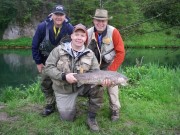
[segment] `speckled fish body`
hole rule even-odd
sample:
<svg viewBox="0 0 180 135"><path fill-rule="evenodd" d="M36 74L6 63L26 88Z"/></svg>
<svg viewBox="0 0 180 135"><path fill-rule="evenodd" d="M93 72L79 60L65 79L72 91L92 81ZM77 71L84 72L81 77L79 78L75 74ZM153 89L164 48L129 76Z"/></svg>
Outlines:
<svg viewBox="0 0 180 135"><path fill-rule="evenodd" d="M118 85L125 86L127 85L128 78L122 74L118 72L113 71L109 71L99 70L97 71L91 72L79 74L74 74L74 76L78 81L78 83L83 84L88 84L101 85L104 80L106 79L110 79L114 84L114 85Z"/></svg>

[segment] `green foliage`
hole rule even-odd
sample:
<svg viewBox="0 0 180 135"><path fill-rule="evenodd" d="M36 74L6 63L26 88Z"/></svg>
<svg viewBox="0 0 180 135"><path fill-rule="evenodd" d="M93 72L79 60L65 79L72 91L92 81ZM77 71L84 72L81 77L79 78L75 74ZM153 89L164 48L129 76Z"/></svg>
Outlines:
<svg viewBox="0 0 180 135"><path fill-rule="evenodd" d="M76 1L72 1L72 3L64 6L67 6L68 10L68 15L70 16L72 24L75 24L73 25L80 23L84 24L88 26L91 26L92 22L92 18L89 16L92 15L90 16L94 15L95 10L97 5L98 5L98 1L96 0L87 1L81 0L74 0Z"/></svg>
<svg viewBox="0 0 180 135"><path fill-rule="evenodd" d="M179 0L170 0L172 1L166 0L160 0L160 1L149 4L151 5L147 4L144 9L145 11L144 10L144 15L148 18L154 17L155 16L159 15L161 16L157 18L157 19L167 24L178 26L179 24L180 16L179 12L180 6Z"/></svg>
<svg viewBox="0 0 180 135"><path fill-rule="evenodd" d="M0 40L1 38L1 37L4 31L7 27L9 23L9 22L13 20L17 13L17 10L16 10L14 1L8 0L0 0L0 23L1 28L0 31Z"/></svg>
<svg viewBox="0 0 180 135"><path fill-rule="evenodd" d="M96 8L100 8L100 1L94 0L88 1L80 0L64 1L60 1L52 0L50 4L46 1L38 0L30 0L32 1L24 0L14 0L16 1L6 0L7 1L0 0L1 3L0 8L0 22L1 26L6 27L9 22L13 19L15 19L22 24L23 24L30 21L30 20L34 15L38 17L39 16L44 16L44 14L48 15L51 11L52 6L57 3L65 5L66 8L73 24L82 23L88 26L91 26L91 21L92 23L91 17L88 15L94 15L94 12ZM102 3L102 8L104 8L108 10L111 17L112 15L114 19L110 21L112 25L113 25L119 29L120 29L133 23L137 22L139 20L143 19L143 14L148 18L156 16L158 14L163 13L161 17L157 19L159 19L164 22L172 24L177 24L177 23L180 18L178 11L180 5L178 2L178 0L174 0L170 2L168 0L152 1L137 0L135 1L126 1L110 0L112 1L107 0L103 0ZM41 15L37 15L40 14L41 12ZM142 7L144 8L139 8Z"/></svg>
<svg viewBox="0 0 180 135"><path fill-rule="evenodd" d="M161 26L158 26L157 23L146 24L148 25L143 24L140 28L139 30L143 33L141 34L132 34L127 37L124 38L125 44L125 45L130 46L143 47L147 46L152 47L179 47L180 45L180 38L177 38L177 36L179 32L179 27L175 27L167 29L162 29ZM155 31L152 29L160 29L160 31ZM154 28L152 27L153 25L154 27ZM169 35L166 34L169 33ZM153 31L155 32L152 32Z"/></svg>
<svg viewBox="0 0 180 135"><path fill-rule="evenodd" d="M39 80L38 83L35 83L31 85L27 88L27 92L29 100L35 102L40 103L38 102L42 102L44 100L44 96L41 90Z"/></svg>
<svg viewBox="0 0 180 135"><path fill-rule="evenodd" d="M112 1L107 0L103 0L102 3L102 8L104 8L108 10L109 12L109 16L113 16L113 19L108 22L119 29L120 29L134 22L135 22L141 18L143 14L141 13L137 4L137 2L131 1L126 1L110 0ZM72 24L82 23L89 27L92 26L92 20L91 16L94 16L95 10L95 9L100 8L101 8L100 5L99 1L95 0L88 1L80 0L76 0L69 3L65 3L68 5L64 5L67 7L68 11L68 15L70 16ZM80 7L82 8L79 8Z"/></svg>
<svg viewBox="0 0 180 135"><path fill-rule="evenodd" d="M16 16L17 10L16 10L14 1L8 0L0 0L0 4L1 2L0 7L0 24L1 28L5 28L12 19Z"/></svg>
<svg viewBox="0 0 180 135"><path fill-rule="evenodd" d="M156 34L155 39L159 40L159 32L164 31L162 32L170 33L165 31L165 29L169 28L169 31L174 31L174 29L172 28L179 29L179 23L180 17L179 12L180 5L178 0L174 0L170 1L166 0L140 0L128 1L122 0L124 1L114 0L102 0L102 8L109 10L109 16L113 16L113 20L109 20L109 23L119 29L122 36L124 40L129 40L127 44L148 44L152 45L152 39L146 41L147 37L144 34L154 33ZM92 19L89 15L93 16L96 8L100 8L100 1L96 0L87 1L81 0L67 0L69 1L63 0L59 1L55 0L51 0L51 2L47 1L39 0L17 0L13 1L9 0L3 1L5 0L0 0L1 4L0 5L0 24L2 28L0 32L1 37L3 33L7 27L10 22L16 20L20 24L25 26L27 22L31 22L33 18L41 21L51 12L53 5L57 4L61 4L65 6L67 10L67 14L70 18L72 24L74 25L78 23L83 23L88 27L92 27ZM172 38L170 40L175 43L170 45L179 45L179 39L179 33L176 33L176 35L171 35ZM169 40L160 39L162 42L156 41L155 43L159 44L163 44L165 43L169 45ZM150 19L160 14L162 15L156 18ZM143 38L138 38L137 41L137 36L141 37L143 35ZM165 39L167 36L162 35ZM150 35L153 39L154 37Z"/></svg>
<svg viewBox="0 0 180 135"><path fill-rule="evenodd" d="M32 40L32 38L24 37L20 38L11 40L0 40L0 46L25 46L23 47L31 46Z"/></svg>
<svg viewBox="0 0 180 135"><path fill-rule="evenodd" d="M149 71L147 67L146 66L142 66L138 67L134 66L136 67L127 67L125 72L129 79L129 83L132 84L138 83L138 81L142 79L148 72Z"/></svg>
<svg viewBox="0 0 180 135"><path fill-rule="evenodd" d="M23 91L19 88L16 88L8 87L4 90L3 90L1 94L4 96L0 96L1 98L0 97L0 102L6 102L4 103L9 102L16 99L23 99L27 98L27 93Z"/></svg>
<svg viewBox="0 0 180 135"><path fill-rule="evenodd" d="M8 87L2 90L1 89L2 93L0 95L0 102L4 102L4 103L13 101L14 100L20 100L27 99L31 101L32 102L38 102L38 103L43 101L44 99L44 94L43 96L41 89L40 91L40 87L39 83L35 83L28 86L22 85L20 85L22 86L18 88Z"/></svg>
<svg viewBox="0 0 180 135"><path fill-rule="evenodd" d="M33 14L37 14L42 10L40 10L43 3L42 0L29 0L31 1L26 0L22 0L20 1L15 1L16 8L17 12L16 21L17 19L19 23L23 25L24 24L30 21L30 20L33 16Z"/></svg>
<svg viewBox="0 0 180 135"><path fill-rule="evenodd" d="M13 1L9 0L0 0L1 5L0 6L0 25L4 27L2 28L6 28L10 21L15 20L19 23L19 24L24 25L28 22L34 17L35 18L37 18L33 16L35 15L39 17L39 15L37 14L46 12L47 9L48 11L52 8L51 4L44 2L41 0L17 0ZM47 12L46 14L48 14ZM42 16L41 14L40 16Z"/></svg>
<svg viewBox="0 0 180 135"><path fill-rule="evenodd" d="M118 1L112 0L114 1L108 1L104 6L104 8L108 10L109 11L109 15L112 16L113 16L113 19L108 22L117 28L121 30L123 28L136 22L141 18L142 18L142 13L140 13L140 11L136 1ZM124 33L122 32L121 32L122 34Z"/></svg>
<svg viewBox="0 0 180 135"><path fill-rule="evenodd" d="M172 102L173 99L175 94L179 93L179 91L180 85L178 84L180 81L180 69L178 68L175 70L170 70L169 68L165 67L159 67L156 65L144 65L140 67L127 67L125 71L126 74L130 79L129 83L133 86L132 87L124 88L126 89L126 93L130 99L131 98L138 100L142 99L147 100L159 101L164 103L168 103Z"/></svg>

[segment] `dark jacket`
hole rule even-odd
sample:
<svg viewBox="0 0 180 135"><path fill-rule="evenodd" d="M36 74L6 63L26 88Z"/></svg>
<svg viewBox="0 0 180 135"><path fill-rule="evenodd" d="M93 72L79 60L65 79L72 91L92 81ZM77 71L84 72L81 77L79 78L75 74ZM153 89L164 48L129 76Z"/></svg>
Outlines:
<svg viewBox="0 0 180 135"><path fill-rule="evenodd" d="M46 33L46 23L44 20L43 22L39 24L36 31L32 41L32 51L33 59L34 59L36 64L40 64L42 63L44 64L47 58L47 56L42 55L39 49L40 43L44 40ZM73 26L69 23L67 19L63 22L61 30L59 34L55 40L55 35L53 30L53 26L54 26L53 20L48 18L48 20L45 20L48 22L47 26L49 30L49 39L52 45L57 46L62 38L67 35L71 35L73 31Z"/></svg>

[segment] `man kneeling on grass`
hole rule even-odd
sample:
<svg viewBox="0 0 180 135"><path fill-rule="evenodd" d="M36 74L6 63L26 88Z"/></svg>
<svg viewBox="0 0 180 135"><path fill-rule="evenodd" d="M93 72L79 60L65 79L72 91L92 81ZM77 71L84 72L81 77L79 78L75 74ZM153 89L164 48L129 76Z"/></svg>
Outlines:
<svg viewBox="0 0 180 135"><path fill-rule="evenodd" d="M46 62L46 64L43 72L44 72L49 76L50 76L53 81L53 87L56 99L58 111L59 111L61 120L72 121L75 119L76 111L75 104L76 106L76 100L77 96L85 96L89 99L87 124L92 131L99 131L99 128L97 122L95 118L97 112L102 104L103 91L103 87L101 86L97 86L92 88L91 85L82 85L78 83L76 79L73 75L73 74L92 71L93 70L99 70L99 65L97 60L94 54L91 50L86 47L87 35L86 27L81 24L77 24L79 25L76 25L73 32L71 36L72 41L68 43L63 43L53 50L50 54ZM102 85L105 86L111 85L109 80L105 80Z"/></svg>

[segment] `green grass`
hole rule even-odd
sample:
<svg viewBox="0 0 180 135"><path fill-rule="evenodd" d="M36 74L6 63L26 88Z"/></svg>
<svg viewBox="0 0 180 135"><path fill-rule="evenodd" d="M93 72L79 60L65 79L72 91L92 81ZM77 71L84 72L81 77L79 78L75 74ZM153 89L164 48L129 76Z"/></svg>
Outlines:
<svg viewBox="0 0 180 135"><path fill-rule="evenodd" d="M85 123L87 114L87 106L81 106L87 100L84 98L79 98L78 103L79 112L78 112L76 120L73 122L69 122L61 121L57 111L48 117L42 117L38 114L42 110L44 103L44 97L40 89L39 83L35 83L29 86L24 86L24 88L14 88L10 87L3 89L0 98L0 106L6 106L0 110L0 114L4 113L8 113L7 121L0 120L0 134L5 135L15 135L38 134L42 135L47 134L77 135L86 135L95 134L112 135L123 134L121 135L138 134L136 135L164 134L169 135L180 134L180 110L179 106L180 102L180 68L172 69L165 67L161 67L154 65L144 65L140 67L127 67L119 70L129 77L129 86L120 88L120 92L121 110L121 117L120 121L116 122L111 122L109 118L110 113L109 108L107 91L104 95L104 103L97 117L97 120L100 127L100 133L93 133L89 131Z"/></svg>
<svg viewBox="0 0 180 135"><path fill-rule="evenodd" d="M0 47L13 47L17 46L30 47L32 42L32 38L24 37L20 38L11 40L0 40Z"/></svg>
<svg viewBox="0 0 180 135"><path fill-rule="evenodd" d="M125 40L125 45L131 47L147 47L145 46L150 47L180 47L180 43L179 32L178 28L176 29L164 30L162 31L150 33L140 35L140 34L135 35L127 37L129 38Z"/></svg>

